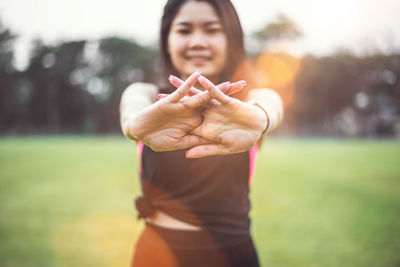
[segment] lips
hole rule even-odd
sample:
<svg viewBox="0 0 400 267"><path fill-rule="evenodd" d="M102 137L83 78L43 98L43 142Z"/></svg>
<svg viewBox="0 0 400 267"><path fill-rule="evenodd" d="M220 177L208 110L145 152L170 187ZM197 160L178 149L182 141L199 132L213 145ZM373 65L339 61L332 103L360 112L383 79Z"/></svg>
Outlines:
<svg viewBox="0 0 400 267"><path fill-rule="evenodd" d="M202 55L188 55L190 56L186 56L186 59L197 65L201 65L206 63L212 59L211 57Z"/></svg>

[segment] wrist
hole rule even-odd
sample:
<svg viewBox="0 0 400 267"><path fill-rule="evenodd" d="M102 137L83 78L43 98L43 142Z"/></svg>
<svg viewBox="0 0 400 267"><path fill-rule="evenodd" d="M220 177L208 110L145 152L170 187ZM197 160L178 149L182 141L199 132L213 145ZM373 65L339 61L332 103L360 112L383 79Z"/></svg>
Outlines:
<svg viewBox="0 0 400 267"><path fill-rule="evenodd" d="M267 105L262 102L257 101L255 100L251 100L250 102L262 109L265 113L268 119L268 125L264 133L269 133L279 124L282 119L282 112L276 106L271 104Z"/></svg>
<svg viewBox="0 0 400 267"><path fill-rule="evenodd" d="M129 139L130 139L134 141L139 141L139 139L137 135L135 133L134 118L132 117L128 119L124 122L123 128L123 132L125 136Z"/></svg>
<svg viewBox="0 0 400 267"><path fill-rule="evenodd" d="M264 135L269 129L270 124L270 120L267 112L266 111L259 102L254 100L251 100L247 102L255 106L261 110L265 115L265 125L262 131L262 135Z"/></svg>

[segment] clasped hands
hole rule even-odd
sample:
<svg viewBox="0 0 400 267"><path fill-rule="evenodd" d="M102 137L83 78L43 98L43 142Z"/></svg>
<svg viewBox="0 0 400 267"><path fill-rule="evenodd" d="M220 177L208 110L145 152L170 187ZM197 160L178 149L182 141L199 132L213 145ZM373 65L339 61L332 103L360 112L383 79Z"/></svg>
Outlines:
<svg viewBox="0 0 400 267"><path fill-rule="evenodd" d="M267 126L267 116L262 109L254 105L228 96L240 90L247 84L243 81L232 83L226 82L216 86L197 71L183 81L174 76L170 76L170 83L178 88L171 94L158 96L159 100L141 111L129 124L129 130L135 137L155 151L167 151L190 148L186 152L186 158L199 158L214 155L232 154L246 151L256 144ZM193 87L197 81L207 90L201 91Z"/></svg>

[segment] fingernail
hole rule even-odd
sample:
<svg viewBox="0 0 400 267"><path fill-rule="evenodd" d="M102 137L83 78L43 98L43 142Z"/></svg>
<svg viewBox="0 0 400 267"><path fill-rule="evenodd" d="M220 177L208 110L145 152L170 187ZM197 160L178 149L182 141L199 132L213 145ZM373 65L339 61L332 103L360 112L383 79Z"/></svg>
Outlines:
<svg viewBox="0 0 400 267"><path fill-rule="evenodd" d="M242 79L241 84L244 86L248 85L247 84L247 82L243 80Z"/></svg>
<svg viewBox="0 0 400 267"><path fill-rule="evenodd" d="M202 75L198 72L196 71L194 72L187 78L190 79L188 78L192 79L196 78L196 79L200 76Z"/></svg>
<svg viewBox="0 0 400 267"><path fill-rule="evenodd" d="M188 151L185 151L185 157L188 158Z"/></svg>
<svg viewBox="0 0 400 267"><path fill-rule="evenodd" d="M200 69L196 69L195 73L196 72L199 72L197 73L201 74L201 70Z"/></svg>

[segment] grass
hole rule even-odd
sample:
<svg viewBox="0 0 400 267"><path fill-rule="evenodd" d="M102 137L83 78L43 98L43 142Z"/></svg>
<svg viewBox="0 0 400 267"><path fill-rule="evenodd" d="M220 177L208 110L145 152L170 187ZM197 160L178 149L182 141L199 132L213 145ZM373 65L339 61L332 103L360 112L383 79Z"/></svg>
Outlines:
<svg viewBox="0 0 400 267"><path fill-rule="evenodd" d="M394 267L400 264L400 143L395 141L325 140L267 140L260 154L255 179L251 187L252 212L252 231L262 266L293 266L298 267L321 266L359 267L364 266ZM137 161L134 144L121 138L113 137L22 137L0 139L0 267L95 266L129 266L134 244L143 226L134 218L136 214L132 206L132 199L140 193L140 186L137 175Z"/></svg>

